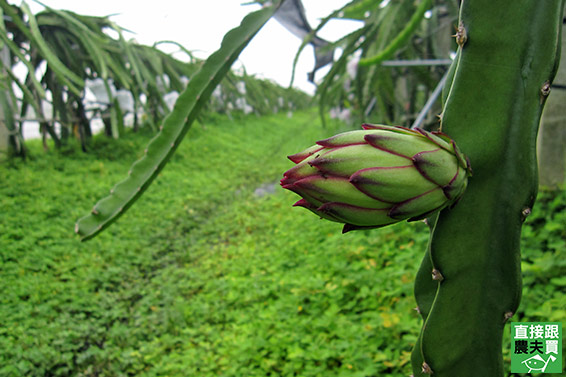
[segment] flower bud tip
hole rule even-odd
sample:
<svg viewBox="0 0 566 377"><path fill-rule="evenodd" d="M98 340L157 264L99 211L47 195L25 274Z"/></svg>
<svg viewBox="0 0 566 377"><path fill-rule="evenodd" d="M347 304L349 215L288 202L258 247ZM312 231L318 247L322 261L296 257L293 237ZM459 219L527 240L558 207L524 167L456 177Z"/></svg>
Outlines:
<svg viewBox="0 0 566 377"><path fill-rule="evenodd" d="M316 209L316 207L307 202L305 199L300 199L300 200L293 204L293 207L303 207L309 209Z"/></svg>

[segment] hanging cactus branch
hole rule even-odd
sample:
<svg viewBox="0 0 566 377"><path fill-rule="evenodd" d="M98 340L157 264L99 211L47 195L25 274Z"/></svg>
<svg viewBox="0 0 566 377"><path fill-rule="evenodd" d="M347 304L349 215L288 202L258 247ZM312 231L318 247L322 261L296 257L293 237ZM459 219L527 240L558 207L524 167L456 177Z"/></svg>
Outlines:
<svg viewBox="0 0 566 377"><path fill-rule="evenodd" d="M151 140L146 149L144 156L133 164L127 177L113 188L108 196L100 200L94 207L89 214L78 220L75 227L75 232L80 235L83 241L90 239L117 220L143 193L158 175L167 163L212 94L214 89L225 76L236 59L251 40L276 11L279 3L254 11L246 16L238 27L231 30L224 37L220 48L207 59L199 70L192 78L189 84L176 101L173 109L163 122L160 132Z"/></svg>

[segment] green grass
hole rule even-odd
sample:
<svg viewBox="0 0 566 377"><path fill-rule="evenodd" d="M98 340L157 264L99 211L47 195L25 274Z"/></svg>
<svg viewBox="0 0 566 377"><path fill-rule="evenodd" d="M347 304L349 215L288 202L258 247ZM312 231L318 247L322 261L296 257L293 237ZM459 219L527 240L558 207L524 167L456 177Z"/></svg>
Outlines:
<svg viewBox="0 0 566 377"><path fill-rule="evenodd" d="M125 176L130 165L143 150L148 135L130 134L119 140L97 138L89 155L73 150L43 153L36 142L31 145L33 160L26 162L16 161L0 167L0 376L405 376L410 374L409 355L420 327L411 286L429 235L424 223L404 223L377 230L341 234L341 225L320 220L304 209L290 207L299 197L276 186L275 193L258 198L253 192L264 184L277 183L284 171L293 165L285 157L339 131L337 123L323 130L315 113L305 112L292 116L251 117L232 122L220 117L208 125L195 124L175 156L149 190L117 223L88 243L80 243L73 232L74 220L85 214L112 185ZM525 231L525 293L519 319L560 320L564 318L565 232L565 194L555 197L544 193Z"/></svg>

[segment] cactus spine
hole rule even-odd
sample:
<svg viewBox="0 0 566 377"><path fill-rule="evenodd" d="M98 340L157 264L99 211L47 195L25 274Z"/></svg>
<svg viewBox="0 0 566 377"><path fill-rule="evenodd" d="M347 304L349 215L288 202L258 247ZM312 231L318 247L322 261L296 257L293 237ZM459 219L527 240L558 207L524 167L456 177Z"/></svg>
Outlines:
<svg viewBox="0 0 566 377"><path fill-rule="evenodd" d="M412 356L413 376L502 376L510 367L502 364L502 336L506 321L517 311L521 294L520 252L519 246L521 227L535 200L537 189L537 172L535 150L536 138L541 112L557 67L564 0L533 1L527 0L502 1L484 0L462 0L457 40L460 47L453 67L442 116L442 130L451 136L470 159L474 174L462 199L453 209L442 211L436 219L431 219L432 234L428 249L416 279L415 292L419 311L424 319L423 327Z"/></svg>

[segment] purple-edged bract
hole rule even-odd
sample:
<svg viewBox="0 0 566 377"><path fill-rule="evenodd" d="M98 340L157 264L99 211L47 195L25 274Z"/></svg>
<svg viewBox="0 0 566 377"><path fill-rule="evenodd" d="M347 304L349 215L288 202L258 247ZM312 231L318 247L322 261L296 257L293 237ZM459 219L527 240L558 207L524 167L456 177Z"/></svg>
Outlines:
<svg viewBox="0 0 566 377"><path fill-rule="evenodd" d="M356 229L377 228L407 219L411 221L421 219L456 202L464 192L471 172L469 161L459 150L454 141L441 132L429 132L419 129L413 130L402 127L363 124L363 130L342 133L321 141L302 152L287 157L297 165L284 173L281 186L298 194L303 198L294 205L305 207L321 217L345 224L343 232Z"/></svg>

